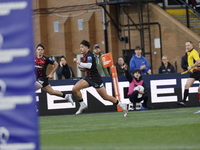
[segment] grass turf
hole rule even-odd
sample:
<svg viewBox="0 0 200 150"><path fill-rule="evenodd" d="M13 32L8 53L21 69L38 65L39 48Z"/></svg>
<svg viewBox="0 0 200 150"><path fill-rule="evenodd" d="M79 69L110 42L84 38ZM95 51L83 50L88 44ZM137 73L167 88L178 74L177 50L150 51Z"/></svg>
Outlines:
<svg viewBox="0 0 200 150"><path fill-rule="evenodd" d="M40 124L40 130L41 150L200 150L200 114L192 114L200 108L198 107L194 108L167 109L159 110L137 111L131 111L125 119L122 112L103 113L85 114L78 115L48 116L39 118Z"/></svg>

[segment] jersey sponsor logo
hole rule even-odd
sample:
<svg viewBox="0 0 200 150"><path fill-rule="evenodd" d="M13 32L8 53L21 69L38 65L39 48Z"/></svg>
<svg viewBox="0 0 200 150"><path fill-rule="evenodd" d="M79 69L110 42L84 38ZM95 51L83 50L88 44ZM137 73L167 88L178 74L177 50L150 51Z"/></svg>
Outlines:
<svg viewBox="0 0 200 150"><path fill-rule="evenodd" d="M88 61L92 61L92 57L90 56L88 56L87 59Z"/></svg>
<svg viewBox="0 0 200 150"><path fill-rule="evenodd" d="M53 61L53 59L51 58L48 59L51 61Z"/></svg>
<svg viewBox="0 0 200 150"><path fill-rule="evenodd" d="M35 65L35 68L42 68L42 66L39 66Z"/></svg>

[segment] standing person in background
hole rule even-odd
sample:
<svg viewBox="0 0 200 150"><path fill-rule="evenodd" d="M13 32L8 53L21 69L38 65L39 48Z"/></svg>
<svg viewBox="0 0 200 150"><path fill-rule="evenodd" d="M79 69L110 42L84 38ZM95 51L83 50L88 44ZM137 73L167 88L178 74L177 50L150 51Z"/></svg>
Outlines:
<svg viewBox="0 0 200 150"><path fill-rule="evenodd" d="M118 76L125 76L125 71L124 66L126 65L124 61L124 59L121 55L119 58L118 56L118 60L115 64Z"/></svg>
<svg viewBox="0 0 200 150"><path fill-rule="evenodd" d="M101 50L99 45L97 44L95 44L93 49L93 53L95 58L97 69L99 73L101 76L102 77L110 76L107 68L104 68L102 64L101 55L104 53L101 53Z"/></svg>
<svg viewBox="0 0 200 150"><path fill-rule="evenodd" d="M53 75L56 70L58 66L58 63L52 59L48 57L44 56L44 46L40 44L36 46L36 57L34 59L35 66L36 72L36 80L35 84L36 86L36 90L41 89L50 94L51 95L55 95L64 98L73 105L74 105L74 103L71 97L71 95L68 95L64 93L53 89L49 83L48 84L48 79L54 78L53 77ZM49 75L46 75L46 71L48 64L49 64L53 65L53 69L51 71Z"/></svg>
<svg viewBox="0 0 200 150"><path fill-rule="evenodd" d="M187 58L188 58L187 54L187 50L186 48L186 53L185 54L181 59L181 66L184 72L185 71L189 69L187 69L188 67L188 62Z"/></svg>
<svg viewBox="0 0 200 150"><path fill-rule="evenodd" d="M200 71L196 71L198 72L190 72L189 78L188 79L185 85L184 93L182 101L176 103L179 105L185 106L186 101L186 97L187 98L189 93L189 89L194 82L195 80L199 80L200 78ZM186 48L188 52L187 54L188 56L188 70L196 66L197 65L193 62L196 61L199 59L199 54L193 47L193 43L191 41L187 41L186 44ZM198 97L200 100L200 90L198 93Z"/></svg>
<svg viewBox="0 0 200 150"><path fill-rule="evenodd" d="M142 51L140 47L138 46L136 46L135 51L135 55L133 55L130 61L130 65L128 66L130 66L130 70L133 75L134 71L134 70L138 69L140 70L142 75L148 74L152 74L149 72L151 71L150 68L148 61L143 55L142 57Z"/></svg>
<svg viewBox="0 0 200 150"><path fill-rule="evenodd" d="M165 74L172 73L176 73L174 66L169 62L167 56L163 56L162 59L162 64L159 68L159 74Z"/></svg>
<svg viewBox="0 0 200 150"><path fill-rule="evenodd" d="M71 66L68 65L65 57L63 56L61 56L59 60L60 62L59 66L56 72L58 77L58 79L69 79L75 77L74 73Z"/></svg>
<svg viewBox="0 0 200 150"><path fill-rule="evenodd" d="M126 117L128 113L127 106L127 105L122 103L115 98L107 94L106 90L103 84L102 78L99 73L97 69L95 60L94 55L90 50L90 44L88 41L84 40L80 43L80 51L83 55L83 62L79 62L76 57L72 60L77 63L78 67L82 69L85 68L87 74L85 78L77 82L73 88L73 92L78 100L80 105L80 106L77 112L76 113L77 115L87 108L87 105L83 102L83 98L81 93L80 90L81 90L88 87L93 86L101 97L105 100L107 100L111 102L116 105L120 106L121 108L124 112L124 117Z"/></svg>

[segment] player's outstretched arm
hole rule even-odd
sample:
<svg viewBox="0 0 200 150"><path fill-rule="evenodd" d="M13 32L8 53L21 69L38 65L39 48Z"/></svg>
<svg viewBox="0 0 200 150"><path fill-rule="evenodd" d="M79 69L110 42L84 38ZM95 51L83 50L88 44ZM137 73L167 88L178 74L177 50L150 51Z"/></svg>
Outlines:
<svg viewBox="0 0 200 150"><path fill-rule="evenodd" d="M54 61L52 70L48 76L47 77L51 79L52 77L53 79L53 75L55 71L56 71L58 67L58 63L55 61Z"/></svg>

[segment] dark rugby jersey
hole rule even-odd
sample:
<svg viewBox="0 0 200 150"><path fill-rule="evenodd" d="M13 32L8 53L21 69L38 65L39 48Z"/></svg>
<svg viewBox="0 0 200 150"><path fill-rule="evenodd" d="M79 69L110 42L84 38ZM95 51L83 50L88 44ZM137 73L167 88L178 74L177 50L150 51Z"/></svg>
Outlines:
<svg viewBox="0 0 200 150"><path fill-rule="evenodd" d="M46 77L47 75L46 76L46 71L48 64L53 64L54 62L54 60L48 57L44 56L41 58L35 57L34 60L36 73L36 77L37 79L42 77Z"/></svg>
<svg viewBox="0 0 200 150"><path fill-rule="evenodd" d="M93 53L90 51L87 52L87 53L83 55L83 62L86 63L90 63L88 62L92 63L92 67L89 69L85 68L86 70L87 76L89 77L93 77L91 78L96 77L101 77L97 69L96 64L95 58Z"/></svg>

